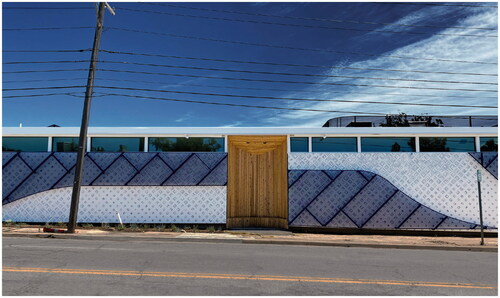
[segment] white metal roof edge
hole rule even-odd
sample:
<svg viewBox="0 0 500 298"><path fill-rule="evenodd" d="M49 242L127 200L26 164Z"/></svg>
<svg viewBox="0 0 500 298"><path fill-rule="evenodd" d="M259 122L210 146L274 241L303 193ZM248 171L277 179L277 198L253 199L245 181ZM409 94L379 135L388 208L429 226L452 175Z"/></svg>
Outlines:
<svg viewBox="0 0 500 298"><path fill-rule="evenodd" d="M320 127L316 128L296 127L89 127L88 132L88 136L150 136L173 135L234 135L498 135L498 127ZM80 129L79 127L3 127L3 136L78 136Z"/></svg>

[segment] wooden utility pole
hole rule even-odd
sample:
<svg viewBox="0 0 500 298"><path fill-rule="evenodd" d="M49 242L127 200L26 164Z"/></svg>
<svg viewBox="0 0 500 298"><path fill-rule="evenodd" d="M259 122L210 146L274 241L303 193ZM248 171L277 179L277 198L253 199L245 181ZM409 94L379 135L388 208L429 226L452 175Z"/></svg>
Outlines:
<svg viewBox="0 0 500 298"><path fill-rule="evenodd" d="M97 21L91 58L84 103L79 139L79 144L77 153L77 157L71 202L69 219L67 227L67 233L75 233L75 229L77 224L77 217L80 193L84 161L84 157L86 149L86 143L90 110L91 102L93 91L94 78L97 64L97 59L100 43L103 27L104 12L106 8L114 15L114 12L108 4L104 2L100 2L98 8L97 17Z"/></svg>

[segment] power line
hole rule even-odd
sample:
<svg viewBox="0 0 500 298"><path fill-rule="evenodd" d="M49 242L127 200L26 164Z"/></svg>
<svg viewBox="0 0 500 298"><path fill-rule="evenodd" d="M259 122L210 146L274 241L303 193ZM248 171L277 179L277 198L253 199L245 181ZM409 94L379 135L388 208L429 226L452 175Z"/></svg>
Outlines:
<svg viewBox="0 0 500 298"><path fill-rule="evenodd" d="M327 69L341 69L358 70L381 71L393 72L416 73L435 74L458 75L483 76L490 76L497 77L497 74L472 73L464 72L453 72L435 71L413 70L394 69L374 68L351 67L337 66L312 65L304 64L279 63L255 61L210 58L194 57L171 55L167 55L118 51L114 51L101 49L100 52L123 55L170 58L190 60L211 61L229 63L254 64L259 65L285 66L294 67L320 68ZM80 50L8 50L2 52L79 52L84 52L91 51L88 49L82 49Z"/></svg>
<svg viewBox="0 0 500 298"><path fill-rule="evenodd" d="M3 7L4 10L75 10L90 9L94 10L94 8L92 7Z"/></svg>
<svg viewBox="0 0 500 298"><path fill-rule="evenodd" d="M253 13L238 11L218 9L212 9L196 7L192 7L180 5L167 4L163 3L152 3L146 2L143 4L164 6L180 8L194 10L207 11L229 13L236 14L257 16L264 17L271 17L289 19L297 20L318 21L326 22L343 23L362 24L375 25L394 26L407 27L430 28L441 28L446 29L450 28L457 29L489 30L496 31L496 28L473 27L461 26L444 26L422 25L403 24L391 23L372 22L353 20L328 19L307 17L288 16L268 14L257 13Z"/></svg>
<svg viewBox="0 0 500 298"><path fill-rule="evenodd" d="M444 104L413 103L397 102L364 101L345 100L325 99L296 98L284 97L257 96L247 95L224 94L214 93L189 92L183 91L157 90L152 89L136 88L121 87L109 86L96 86L96 88L113 89L123 90L138 91L162 92L167 93L185 94L194 95L214 96L223 97L241 98L264 99L289 100L292 101L303 101L326 102L356 103L373 104L400 105L423 106L457 107L484 108L498 108L495 106L480 106L466 105Z"/></svg>
<svg viewBox="0 0 500 298"><path fill-rule="evenodd" d="M321 52L327 52L332 53L354 55L376 57L385 57L399 59L419 60L428 61L453 62L456 63L466 63L481 64L496 65L496 62L484 62L478 61L458 60L434 58L420 58L414 57L402 56L379 54L372 54L356 52L341 51L337 51L326 49L310 48L306 48L285 46L265 44L236 41L217 39L195 36L174 34L172 33L157 32L115 27L107 27L108 29L121 31L147 34L180 38L199 40L217 42L235 44L251 46L257 46L273 48L296 50L306 51Z"/></svg>
<svg viewBox="0 0 500 298"><path fill-rule="evenodd" d="M111 89L118 90L141 91L171 93L181 94L198 95L223 97L240 98L263 99L274 99L278 100L301 101L326 102L354 103L373 104L399 105L422 106L458 107L462 108L466 107L471 108L498 108L495 106L481 106L467 105L445 104L414 103L400 102L363 101L347 100L323 99L299 98L285 97L258 96L250 95L223 94L217 93L194 92L180 91L164 90L140 88L109 86L95 86L95 88ZM53 87L43 87L21 88L17 88L3 89L3 91L16 91L39 90L61 89L80 88L86 86L55 86Z"/></svg>
<svg viewBox="0 0 500 298"><path fill-rule="evenodd" d="M200 101L186 100L167 98L154 97L146 96L142 96L122 94L110 93L100 93L104 95L115 96L121 96L134 98L151 99L171 101L190 103L206 104L213 105L227 106L240 107L252 108L269 109L286 110L301 111L322 112L326 112L361 114L368 115L366 114L379 115L386 115L386 113L363 112L355 111L326 110L314 109L292 108L279 107L261 106L249 105L237 104L214 102L208 102Z"/></svg>
<svg viewBox="0 0 500 298"><path fill-rule="evenodd" d="M244 81L259 82L278 83L299 84L322 85L331 85L350 86L373 87L387 88L404 89L413 89L430 90L453 91L460 91L493 92L497 92L497 90L488 90L466 89L456 89L423 87L403 86L390 86L376 85L356 84L342 83L310 82L287 81L279 80L266 80L260 79L238 78L221 77L192 75L182 74L161 73L153 72L144 72L124 70L100 69L100 71L117 72L143 74L160 75L173 76L190 77L201 78L216 79L229 80Z"/></svg>
<svg viewBox="0 0 500 298"><path fill-rule="evenodd" d="M315 74L272 72L261 71L241 70L232 69L210 68L189 66L169 65L162 64L142 63L122 61L117 61L101 60L100 63L125 64L129 65L150 66L154 67L177 68L184 69L207 70L213 71L236 72L240 73L263 74L273 75L296 76L316 77L329 78L343 78L356 79L379 80L396 81L413 82L436 83L463 84L492 85L497 85L497 83L485 82L457 81L430 80L416 79L383 78L379 77L352 76L342 75L331 75ZM4 62L2 63L7 65L30 64L47 64L70 63L77 63L88 62L88 60L74 60L72 61L26 61Z"/></svg>
<svg viewBox="0 0 500 298"><path fill-rule="evenodd" d="M144 53L125 52L121 51L100 50L101 52L124 55L156 57L169 58L180 59L193 60L210 61L230 63L255 64L260 65L285 66L296 67L318 68L329 69L333 68L336 69L363 70L378 71L401 72L409 73L415 72L415 73L438 74L449 74L483 76L499 76L496 74L466 73L456 72L450 72L414 70L391 69L375 68L348 67L336 66L311 65L303 64L278 63L254 61L236 60L223 59L209 58L191 57L171 55L152 54Z"/></svg>
<svg viewBox="0 0 500 298"><path fill-rule="evenodd" d="M480 82L449 81L433 80L409 79L386 78L374 77L353 76L339 75L330 75L314 74L274 72L244 70L230 69L212 68L200 67L188 66L170 65L162 64L142 63L122 61L115 61L101 60L100 63L123 64L132 65L147 66L158 67L173 68L188 69L203 70L214 71L233 72L242 73L261 74L272 75L295 76L317 77L326 78L340 78L357 79L380 80L414 82L437 83L464 84L496 85L498 83Z"/></svg>
<svg viewBox="0 0 500 298"><path fill-rule="evenodd" d="M64 61L58 60L60 61L18 61L6 62L2 62L2 64L10 65L25 64L48 64L67 63L81 63L85 62L87 63L90 61L88 60L70 60Z"/></svg>
<svg viewBox="0 0 500 298"><path fill-rule="evenodd" d="M223 21L250 23L257 24L274 25L294 27L309 28L317 29L338 30L365 32L393 33L397 34L420 35L431 35L451 36L474 37L499 37L496 35L488 35L466 34L441 33L419 32L401 31L379 30L375 30L355 28L337 27L332 27L312 25L298 24L280 23L264 21L248 20L240 19L236 19L221 17L214 17L204 16L185 14L164 12L156 11L125 8L122 7L121 10L129 11L133 12L150 13L168 15L172 16L205 19Z"/></svg>
<svg viewBox="0 0 500 298"><path fill-rule="evenodd" d="M2 50L2 52L10 52L21 53L19 52L28 53L26 52L32 53L36 53L49 52L53 53L70 52L88 52L92 50L90 49L74 49L70 50Z"/></svg>
<svg viewBox="0 0 500 298"><path fill-rule="evenodd" d="M431 97L438 98L456 98L489 99L498 99L498 97L482 97L478 98L477 96L471 97L472 96L450 95L443 95L421 94L388 93L379 93L357 92L336 91L332 90L328 90L321 92L317 91L301 90L287 89L265 88L240 87L213 85L201 84L179 83L175 83L175 85L185 86L202 87L216 88L229 89L242 90L265 91L295 92L304 93L315 93L324 95L325 92L330 93L350 94L356 95L360 94L364 95L387 96L400 96L419 97L423 97L427 98ZM99 80L105 81L126 82L144 83L151 84L167 84L166 82L134 80L118 79L100 78Z"/></svg>
<svg viewBox="0 0 500 298"><path fill-rule="evenodd" d="M461 4L440 4L432 3L412 2L403 2L405 3L399 2L374 2L372 3L380 4L399 5L417 5L434 6L438 6L457 7L474 7L493 8L498 8L498 6L488 5L475 5L465 4L467 5Z"/></svg>
<svg viewBox="0 0 500 298"><path fill-rule="evenodd" d="M3 96L2 97L3 99L14 98L20 98L25 97L23 98L34 97L52 96L61 95L67 95L80 94L84 92L68 92L66 93L57 93L39 94L35 94L21 95Z"/></svg>
<svg viewBox="0 0 500 298"><path fill-rule="evenodd" d="M42 82L57 81L61 81L80 80L86 80L86 78L81 78L63 78L47 79L29 80L15 80L3 81L3 83L16 83L33 82Z"/></svg>
<svg viewBox="0 0 500 298"><path fill-rule="evenodd" d="M485 97L483 96L479 98L476 96L448 95L417 94L391 93L380 93L358 92L338 91L332 90L318 91L302 90L290 89L268 88L242 87L227 86L215 85L201 84L179 83L175 83L175 86L183 86L202 87L226 89L244 90L261 91L293 92L304 93L322 94L329 93L356 95L390 96L414 97L437 98L452 98L485 99L498 99L498 97ZM17 80L3 81L3 83L12 83L35 82L63 81L76 80L82 80L86 78L59 78L57 79L31 80ZM138 80L117 79L105 78L99 78L100 81L125 82L155 84L167 84L167 82L146 80L148 81Z"/></svg>
<svg viewBox="0 0 500 298"><path fill-rule="evenodd" d="M468 89L452 89L448 88L426 87L404 86L371 85L365 84L340 83L328 82L307 82L295 81L273 80L243 78L239 78L204 76L181 74L136 71L107 69L98 69L101 71L129 73L141 74L174 76L189 77L204 78L215 79L230 80L245 81L260 82L277 83L298 84L321 85L331 85L346 86L367 87L386 88L403 89L433 90L448 91L455 91L478 92L499 92L496 90ZM32 70L16 71L2 72L5 74L34 73L53 72L83 71L85 69L68 69L66 70Z"/></svg>
<svg viewBox="0 0 500 298"><path fill-rule="evenodd" d="M94 29L94 27L86 26L80 26L78 27L50 27L30 28L4 28L1 30L6 31L23 31L42 30L66 30L85 29Z"/></svg>
<svg viewBox="0 0 500 298"><path fill-rule="evenodd" d="M87 86L85 85L81 86L60 86L42 87L38 87L20 88L5 88L1 90L3 91L17 91L36 90L44 90L59 89L63 89L82 88Z"/></svg>
<svg viewBox="0 0 500 298"><path fill-rule="evenodd" d="M28 73L36 73L55 72L62 72L81 71L88 71L88 69L54 69L50 70L32 70L14 71L4 71L1 73L5 74L9 74Z"/></svg>

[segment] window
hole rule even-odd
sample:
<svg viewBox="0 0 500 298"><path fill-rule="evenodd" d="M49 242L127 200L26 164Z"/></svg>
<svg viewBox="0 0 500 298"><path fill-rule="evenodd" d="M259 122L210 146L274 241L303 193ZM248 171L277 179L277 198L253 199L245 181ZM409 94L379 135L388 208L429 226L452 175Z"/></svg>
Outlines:
<svg viewBox="0 0 500 298"><path fill-rule="evenodd" d="M357 152L357 138L344 138L338 137L333 138L313 137L312 140L312 151L315 152Z"/></svg>
<svg viewBox="0 0 500 298"><path fill-rule="evenodd" d="M361 151L364 152L415 152L415 138L409 137L361 137Z"/></svg>
<svg viewBox="0 0 500 298"><path fill-rule="evenodd" d="M92 137L91 140L91 151L104 152L138 152L143 151L144 147L144 138L132 138L122 137L124 138L116 137Z"/></svg>
<svg viewBox="0 0 500 298"><path fill-rule="evenodd" d="M48 137L2 137L2 151L12 151L33 152L48 152Z"/></svg>
<svg viewBox="0 0 500 298"><path fill-rule="evenodd" d="M79 138L77 137L54 137L52 140L52 151L57 152L75 152L78 150Z"/></svg>
<svg viewBox="0 0 500 298"><path fill-rule="evenodd" d="M464 138L456 137L420 137L420 151L423 152L475 152L475 142L474 137L462 137Z"/></svg>
<svg viewBox="0 0 500 298"><path fill-rule="evenodd" d="M309 150L309 138L307 137L291 137L290 140L290 152L308 152Z"/></svg>
<svg viewBox="0 0 500 298"><path fill-rule="evenodd" d="M187 138L183 137L149 137L148 151L153 152L171 151L172 152L224 152L224 138L196 137L191 137Z"/></svg>
<svg viewBox="0 0 500 298"><path fill-rule="evenodd" d="M480 137L480 151L483 152L492 152L490 151L498 152L498 142L497 137Z"/></svg>

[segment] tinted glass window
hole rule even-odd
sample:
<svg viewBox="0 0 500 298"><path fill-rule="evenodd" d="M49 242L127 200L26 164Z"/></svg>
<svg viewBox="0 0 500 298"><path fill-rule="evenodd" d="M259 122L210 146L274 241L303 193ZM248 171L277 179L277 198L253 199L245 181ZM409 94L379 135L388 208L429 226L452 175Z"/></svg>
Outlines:
<svg viewBox="0 0 500 298"><path fill-rule="evenodd" d="M177 152L224 152L224 138L212 138L192 137L188 138L182 137L150 137L148 147L150 152L172 151Z"/></svg>
<svg viewBox="0 0 500 298"><path fill-rule="evenodd" d="M2 151L13 151L34 152L46 152L48 149L48 137L2 137Z"/></svg>
<svg viewBox="0 0 500 298"><path fill-rule="evenodd" d="M473 137L456 138L454 137L449 138L445 137L420 137L420 151L423 152L475 152L475 142Z"/></svg>
<svg viewBox="0 0 500 298"><path fill-rule="evenodd" d="M313 137L312 140L312 151L315 152L357 152L357 138L331 138Z"/></svg>
<svg viewBox="0 0 500 298"><path fill-rule="evenodd" d="M91 138L91 151L104 152L139 152L144 150L144 138L115 138L99 137Z"/></svg>
<svg viewBox="0 0 500 298"><path fill-rule="evenodd" d="M54 137L52 140L52 151L57 152L76 152L78 149L79 138L77 137Z"/></svg>
<svg viewBox="0 0 500 298"><path fill-rule="evenodd" d="M497 152L498 150L498 142L497 137L480 137L480 151L483 152L488 152L493 151Z"/></svg>
<svg viewBox="0 0 500 298"><path fill-rule="evenodd" d="M364 152L415 152L415 138L407 137L361 137L361 151Z"/></svg>
<svg viewBox="0 0 500 298"><path fill-rule="evenodd" d="M290 151L293 152L308 152L309 150L309 146L308 137L291 137L290 140L290 147L291 145Z"/></svg>

